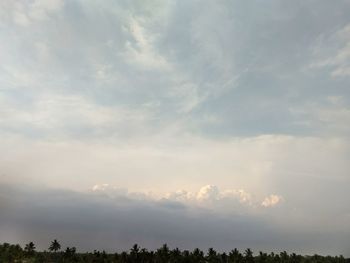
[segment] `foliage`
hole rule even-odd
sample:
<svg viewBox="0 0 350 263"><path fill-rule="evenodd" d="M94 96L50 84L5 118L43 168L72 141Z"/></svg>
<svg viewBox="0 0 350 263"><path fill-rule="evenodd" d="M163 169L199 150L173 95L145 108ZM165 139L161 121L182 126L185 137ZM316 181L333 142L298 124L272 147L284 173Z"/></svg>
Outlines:
<svg viewBox="0 0 350 263"><path fill-rule="evenodd" d="M206 253L197 248L192 251L186 250L181 251L179 248L170 249L166 243L160 248L155 251L149 251L144 248L140 248L136 243L129 251L125 251L118 253L108 253L96 250L91 253L78 253L75 247L69 247L61 251L61 246L57 240L54 240L49 247L49 252L45 251L41 252L36 251L35 243L31 242L25 245L24 249L18 244L14 245L7 243L0 244L0 263L59 263L75 263L79 262L83 263L350 263L350 259L346 259L342 256L322 256L318 255L306 256L298 255L294 253L289 254L285 251L278 254L259 252L256 256L249 247L242 253L236 248L230 251L228 254L219 252L210 247Z"/></svg>
<svg viewBox="0 0 350 263"><path fill-rule="evenodd" d="M60 250L61 248L61 246L59 242L58 242L55 238L54 241L53 240L50 246L49 249L51 252L56 252Z"/></svg>

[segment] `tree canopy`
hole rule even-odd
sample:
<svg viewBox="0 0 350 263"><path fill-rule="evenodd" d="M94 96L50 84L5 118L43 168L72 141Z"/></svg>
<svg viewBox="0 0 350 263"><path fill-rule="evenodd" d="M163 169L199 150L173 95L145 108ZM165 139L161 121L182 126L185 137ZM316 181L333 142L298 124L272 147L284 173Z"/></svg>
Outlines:
<svg viewBox="0 0 350 263"><path fill-rule="evenodd" d="M210 248L205 252L197 248L192 251L176 248L172 249L166 244L154 251L150 251L136 244L128 251L109 253L102 251L95 250L92 252L79 253L75 247L67 247L61 251L61 245L56 239L51 242L49 247L49 251L36 251L35 243L31 242L25 245L24 249L18 244L12 244L6 243L0 244L0 263L24 262L31 263L46 263L50 262L61 263L79 262L90 263L198 263L292 263L350 263L350 258L346 259L342 255L336 256L322 256L318 255L304 256L293 253L289 254L285 251L278 253L267 253L260 251L255 255L249 247L242 254L236 247L228 252L217 252L214 248Z"/></svg>

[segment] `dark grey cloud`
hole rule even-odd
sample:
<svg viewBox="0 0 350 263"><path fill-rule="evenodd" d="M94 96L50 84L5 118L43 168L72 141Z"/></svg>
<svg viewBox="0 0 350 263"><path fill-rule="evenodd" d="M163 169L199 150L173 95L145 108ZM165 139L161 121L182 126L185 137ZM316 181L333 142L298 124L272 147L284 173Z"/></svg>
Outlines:
<svg viewBox="0 0 350 263"><path fill-rule="evenodd" d="M111 198L91 193L82 193L38 187L12 186L1 184L1 202L0 229L6 233L10 233L2 242L9 241L23 243L33 240L40 249L46 249L50 241L55 238L59 239L64 246L77 246L80 250L105 249L109 251L128 249L136 242L142 246L153 249L167 242L170 246L191 249L197 247L204 249L211 247L215 247L221 250L228 250L235 247L243 248L250 247L256 250L271 250L286 249L303 253L345 253L346 244L341 244L349 238L343 233L333 234L327 236L311 229L304 232L303 226L298 230L291 231L262 216L234 212L226 213L220 213L201 208L195 208L175 202L154 201L145 199L134 199L126 196Z"/></svg>

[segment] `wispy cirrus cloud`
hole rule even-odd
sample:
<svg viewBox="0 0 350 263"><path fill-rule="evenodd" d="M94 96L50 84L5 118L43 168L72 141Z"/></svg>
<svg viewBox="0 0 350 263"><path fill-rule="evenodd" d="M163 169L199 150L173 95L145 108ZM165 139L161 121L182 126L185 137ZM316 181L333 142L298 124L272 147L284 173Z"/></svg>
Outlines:
<svg viewBox="0 0 350 263"><path fill-rule="evenodd" d="M348 24L343 27L332 34L330 36L321 38L320 43L314 49L314 53L316 57L321 57L320 61L313 62L310 66L310 68L330 68L330 73L332 77L344 77L350 75L350 67L349 63L350 59L350 24Z"/></svg>
<svg viewBox="0 0 350 263"><path fill-rule="evenodd" d="M40 22L50 19L50 16L58 12L62 9L64 5L64 1L60 0L50 0L46 1L38 0L28 2L22 1L8 1L6 0L2 2L2 12L7 20L19 26L26 27L31 26L33 23Z"/></svg>

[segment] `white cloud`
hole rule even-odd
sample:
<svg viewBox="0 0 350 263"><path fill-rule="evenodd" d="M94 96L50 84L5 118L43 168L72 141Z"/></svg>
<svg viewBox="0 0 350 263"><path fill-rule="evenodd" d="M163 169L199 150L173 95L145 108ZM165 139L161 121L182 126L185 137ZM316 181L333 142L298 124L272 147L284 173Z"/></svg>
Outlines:
<svg viewBox="0 0 350 263"><path fill-rule="evenodd" d="M2 9L12 16L12 19L15 24L20 26L27 27L36 22L41 22L47 20L54 13L59 11L63 8L64 4L63 0L45 0L23 1L8 1L6 0L2 2Z"/></svg>
<svg viewBox="0 0 350 263"><path fill-rule="evenodd" d="M315 47L315 55L322 58L310 64L310 68L318 68L331 67L331 76L335 77L350 76L350 63L349 65L350 57L350 25L348 24L341 29L337 31L329 37L330 38L323 41L327 43L323 43L319 46ZM331 42L333 43L333 47L330 52L328 50ZM324 54L329 54L329 56L324 57Z"/></svg>
<svg viewBox="0 0 350 263"><path fill-rule="evenodd" d="M44 95L37 98L32 105L27 105L24 107L13 107L13 102L6 97L0 95L0 100L2 103L0 110L0 125L3 129L10 128L16 130L20 133L25 134L25 129L35 129L38 134L48 133L60 137L69 135L71 129L83 127L88 127L87 132L98 133L108 132L110 137L114 134L127 130L131 126L135 127L139 125L145 127L151 117L151 113L145 109L140 110L121 107L108 107L95 104L83 97L71 95L67 96L57 95Z"/></svg>
<svg viewBox="0 0 350 263"><path fill-rule="evenodd" d="M259 199L242 189L230 189L220 190L216 185L206 185L202 187L196 192L192 192L185 190L178 190L164 194L158 193L155 191L143 192L141 191L131 192L124 188L121 188L107 184L96 184L91 189L93 193L107 196L111 198L124 197L133 200L141 200L166 201L178 202L190 207L204 207L207 209L211 209L222 213L225 212L241 212L246 211L247 208L258 211L260 209L260 205L263 207L273 207L280 203L284 200L282 196L272 194L266 197L259 206Z"/></svg>
<svg viewBox="0 0 350 263"><path fill-rule="evenodd" d="M250 138L238 138L220 141L180 134L176 136L170 132L143 135L142 131L134 138L119 136L101 139L81 138L77 140L56 140L53 135L45 140L33 140L29 138L3 133L0 142L0 160L3 173L14 178L18 176L26 178L33 182L42 182L48 185L79 190L88 188L100 181L127 188L132 192L143 192L154 191L163 197L168 193L175 192L179 189L184 189L193 196L198 196L198 190L203 184L216 185L220 190L220 195L215 195L215 188L205 187L200 196L208 196L222 198L231 195L239 202L246 200L249 204L249 193L255 195L254 200L258 200L271 193L278 191L288 200L298 197L289 186L297 184L302 178L311 182L315 180L337 182L344 184L348 179L348 158L349 144L346 139L336 138L322 138L283 136L261 136ZM244 193L238 190L244 188Z"/></svg>
<svg viewBox="0 0 350 263"><path fill-rule="evenodd" d="M93 186L92 189L93 192L98 191L105 191L106 188L109 187L109 184L97 184Z"/></svg>
<svg viewBox="0 0 350 263"><path fill-rule="evenodd" d="M264 199L262 203L260 204L264 207L273 207L279 204L283 201L283 197L279 195L272 194L270 195Z"/></svg>
<svg viewBox="0 0 350 263"><path fill-rule="evenodd" d="M105 183L106 184L98 184L94 185L91 189L92 192L96 194L102 194L112 198L121 197L125 196L125 198L129 194L127 189L123 188L119 188Z"/></svg>
<svg viewBox="0 0 350 263"><path fill-rule="evenodd" d="M244 190L243 189L239 189L237 190L226 190L221 193L221 198L238 198L239 202L243 204L245 204L252 205L253 203L252 195Z"/></svg>
<svg viewBox="0 0 350 263"><path fill-rule="evenodd" d="M196 84L189 82L184 81L186 82L184 83L178 83L180 84L174 86L167 95L170 97L174 97L179 99L179 107L176 112L183 113L189 113L206 100L207 96L207 94L200 95L199 92L199 88Z"/></svg>
<svg viewBox="0 0 350 263"><path fill-rule="evenodd" d="M18 10L15 10L13 13L13 19L15 23L21 26L28 26L30 24L30 20L26 14Z"/></svg>
<svg viewBox="0 0 350 263"><path fill-rule="evenodd" d="M341 66L337 68L330 74L335 77L342 76L350 76L350 66ZM350 52L350 47L349 50Z"/></svg>
<svg viewBox="0 0 350 263"><path fill-rule="evenodd" d="M33 19L40 21L47 19L50 14L57 11L61 10L63 8L64 4L63 0L35 0L30 4L28 8L29 10L29 16Z"/></svg>
<svg viewBox="0 0 350 263"><path fill-rule="evenodd" d="M164 198L168 200L170 200L182 202L188 203L190 201L195 199L196 198L194 193L186 191L187 190L176 190L178 191L171 192L166 194Z"/></svg>
<svg viewBox="0 0 350 263"><path fill-rule="evenodd" d="M219 190L217 186L213 185L206 185L201 188L197 194L196 198L200 201L214 201L218 199L219 195Z"/></svg>
<svg viewBox="0 0 350 263"><path fill-rule="evenodd" d="M298 123L299 125L311 127L319 127L320 133L345 136L349 134L350 128L350 109L344 101L344 98L341 96L330 96L325 99L326 102L320 103L307 103L306 105L300 106L297 108L290 108L289 110L291 114L295 116L298 120L302 119L303 121Z"/></svg>
<svg viewBox="0 0 350 263"><path fill-rule="evenodd" d="M132 36L133 40L132 42L128 41L126 42L126 46L125 61L128 63L135 63L140 65L143 69L148 70L156 69L157 70L166 71L171 69L170 63L162 56L157 52L153 45L155 41L156 36L154 35L144 27L142 25L143 19L130 16L128 27L124 27L124 30Z"/></svg>

